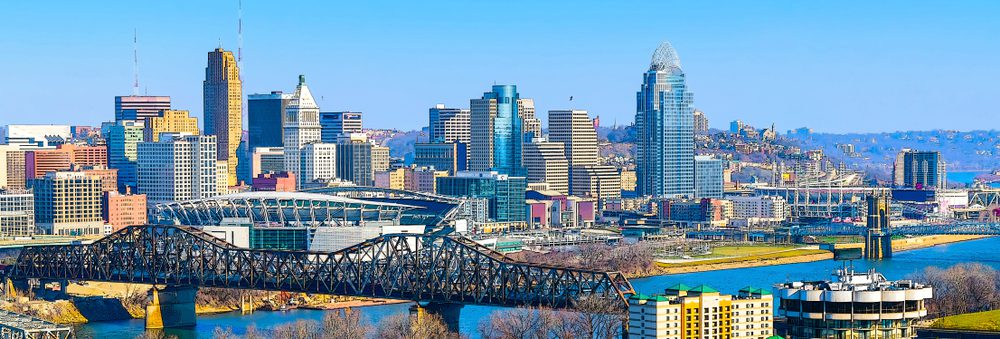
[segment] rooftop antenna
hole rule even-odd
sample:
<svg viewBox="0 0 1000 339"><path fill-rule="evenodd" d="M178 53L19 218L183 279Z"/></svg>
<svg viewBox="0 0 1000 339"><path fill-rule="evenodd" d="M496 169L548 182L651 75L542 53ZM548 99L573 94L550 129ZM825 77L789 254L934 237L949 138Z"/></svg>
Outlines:
<svg viewBox="0 0 1000 339"><path fill-rule="evenodd" d="M133 67L134 75L134 81L132 93L134 97L139 95L139 71L137 51L137 30L138 29L134 28L133 43L133 51L134 63Z"/></svg>

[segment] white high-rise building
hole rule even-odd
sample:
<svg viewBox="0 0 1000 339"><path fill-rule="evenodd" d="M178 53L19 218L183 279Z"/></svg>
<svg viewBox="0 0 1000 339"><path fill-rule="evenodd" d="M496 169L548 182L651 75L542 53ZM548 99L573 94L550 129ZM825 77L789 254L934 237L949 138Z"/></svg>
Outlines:
<svg viewBox="0 0 1000 339"><path fill-rule="evenodd" d="M284 167L286 171L294 173L300 187L318 178L319 173L323 173L328 166L335 166L335 156L330 159L330 163L325 162L324 156L329 148L317 146L312 148L313 155L307 156L305 152L306 145L322 143L322 127L319 120L320 110L305 82L304 76L300 75L298 84L291 100L286 108L286 115L284 119ZM306 158L311 158L313 162L305 162ZM305 168L309 165L313 168Z"/></svg>
<svg viewBox="0 0 1000 339"><path fill-rule="evenodd" d="M138 192L147 195L147 203L151 205L160 203L212 197L217 195L228 186L226 179L229 167L219 166L217 159L217 140L215 136L198 136L187 134L162 134L159 142L142 142L137 145L138 179Z"/></svg>

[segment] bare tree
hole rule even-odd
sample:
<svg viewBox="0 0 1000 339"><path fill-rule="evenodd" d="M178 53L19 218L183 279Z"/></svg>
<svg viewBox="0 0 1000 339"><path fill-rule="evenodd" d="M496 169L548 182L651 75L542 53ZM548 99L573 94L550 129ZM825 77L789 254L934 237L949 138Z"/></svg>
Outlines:
<svg viewBox="0 0 1000 339"><path fill-rule="evenodd" d="M147 330L141 334L135 337L135 339L177 339L177 336L173 335L167 335L164 331L160 329L154 330Z"/></svg>
<svg viewBox="0 0 1000 339"><path fill-rule="evenodd" d="M245 339L264 339L269 337L263 333L259 330L258 330L254 324L250 324L252 325L247 326L246 332L244 336L242 337Z"/></svg>
<svg viewBox="0 0 1000 339"><path fill-rule="evenodd" d="M549 337L549 330L548 326L550 323L548 317L543 317L538 309L527 309L517 308L508 310L495 311L479 325L479 331L482 337L488 339L543 339Z"/></svg>
<svg viewBox="0 0 1000 339"><path fill-rule="evenodd" d="M272 331L273 338L282 339L321 339L321 334L320 328L315 321L305 320L300 320L289 324L279 326Z"/></svg>
<svg viewBox="0 0 1000 339"><path fill-rule="evenodd" d="M222 327L216 327L213 331L212 339L237 339L238 337L233 333L231 328L227 328L223 329Z"/></svg>
<svg viewBox="0 0 1000 339"><path fill-rule="evenodd" d="M590 297L586 297L576 301L576 310L570 320L578 325L575 326L580 329L580 337L584 337L598 339L607 339L616 338L621 335L622 326L627 316L625 307L622 305L620 300L610 298Z"/></svg>
<svg viewBox="0 0 1000 339"><path fill-rule="evenodd" d="M410 329L411 338L434 338L432 339L442 338L457 337L457 335L450 333L447 326L440 315L434 314L427 314L422 316L412 317Z"/></svg>
<svg viewBox="0 0 1000 339"><path fill-rule="evenodd" d="M381 339L407 339L410 333L410 319L408 314L395 314L384 319L378 324L375 337Z"/></svg>
<svg viewBox="0 0 1000 339"><path fill-rule="evenodd" d="M335 335L339 338L350 339L364 339L370 328L362 322L361 314L349 308L326 314L323 319L323 330L328 335Z"/></svg>

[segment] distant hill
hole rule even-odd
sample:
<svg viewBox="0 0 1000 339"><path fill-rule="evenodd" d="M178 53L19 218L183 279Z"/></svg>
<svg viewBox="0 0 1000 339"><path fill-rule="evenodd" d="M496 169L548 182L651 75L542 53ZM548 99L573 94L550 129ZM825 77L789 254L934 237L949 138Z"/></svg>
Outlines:
<svg viewBox="0 0 1000 339"><path fill-rule="evenodd" d="M939 130L933 131L907 131L880 133L860 133L840 134L816 133L805 135L788 135L787 137L794 139L805 149L821 149L827 154L842 160L856 168L867 168L887 175L891 169L895 155L903 148L932 151L940 151L948 165L948 171L970 171L1000 169L1000 131L988 130L963 132ZM858 154L852 157L837 148L837 144L852 144Z"/></svg>

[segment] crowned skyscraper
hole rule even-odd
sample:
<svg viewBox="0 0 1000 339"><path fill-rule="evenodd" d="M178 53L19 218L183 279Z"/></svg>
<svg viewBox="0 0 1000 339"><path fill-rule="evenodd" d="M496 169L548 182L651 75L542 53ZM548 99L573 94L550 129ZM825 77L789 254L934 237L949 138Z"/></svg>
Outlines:
<svg viewBox="0 0 1000 339"><path fill-rule="evenodd" d="M203 84L204 108L204 135L217 135L218 149L218 161L228 161L228 173L227 183L230 187L236 185L237 178L236 174L238 162L237 149L241 143L242 133L242 85L236 60L232 52L218 48L208 54L208 64L206 68L205 80Z"/></svg>
<svg viewBox="0 0 1000 339"><path fill-rule="evenodd" d="M285 155L284 159L286 171L293 172L297 176L301 176L302 171L301 156L302 149L308 144L321 142L321 125L319 121L319 108L305 82L305 77L300 75L298 85L286 109L284 120L284 132L283 143Z"/></svg>
<svg viewBox="0 0 1000 339"><path fill-rule="evenodd" d="M685 78L676 52L669 43L664 42L654 52L648 71L644 74L641 89L637 94L637 110L635 121L637 136L636 170L637 174L637 194L644 195L666 197L694 194L694 123L693 94L687 90Z"/></svg>

